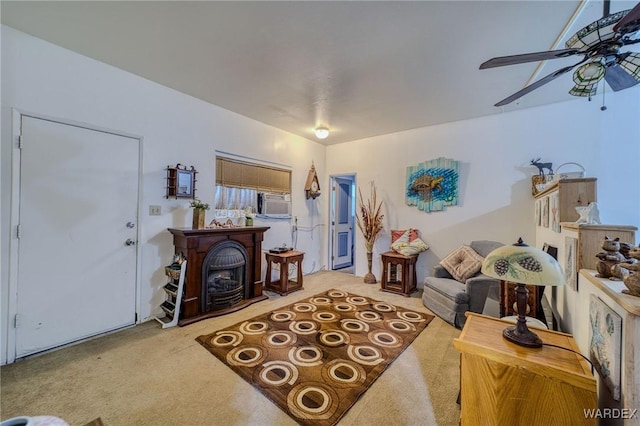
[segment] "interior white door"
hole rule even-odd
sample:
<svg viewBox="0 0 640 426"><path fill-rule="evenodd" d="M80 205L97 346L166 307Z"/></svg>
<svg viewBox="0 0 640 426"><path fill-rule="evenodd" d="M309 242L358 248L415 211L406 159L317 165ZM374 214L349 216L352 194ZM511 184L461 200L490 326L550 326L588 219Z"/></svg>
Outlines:
<svg viewBox="0 0 640 426"><path fill-rule="evenodd" d="M353 229L354 211L351 191L352 181L349 179L335 177L335 204L333 230L333 244L332 269L341 269L352 265L353 235Z"/></svg>
<svg viewBox="0 0 640 426"><path fill-rule="evenodd" d="M137 251L135 246L138 194L139 140L94 130L31 117L22 116L22 145L20 165L19 237L16 318L16 357L24 356L133 324L136 316L136 279Z"/></svg>

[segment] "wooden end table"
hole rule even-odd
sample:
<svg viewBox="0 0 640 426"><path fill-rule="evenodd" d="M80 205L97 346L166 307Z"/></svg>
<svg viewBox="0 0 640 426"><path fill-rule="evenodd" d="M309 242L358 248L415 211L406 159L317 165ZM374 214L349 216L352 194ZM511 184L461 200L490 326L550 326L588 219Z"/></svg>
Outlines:
<svg viewBox="0 0 640 426"><path fill-rule="evenodd" d="M417 290L417 279L415 265L419 254L409 255L405 255L392 251L381 254L383 267L380 291L391 292L409 297L411 293Z"/></svg>
<svg viewBox="0 0 640 426"><path fill-rule="evenodd" d="M598 408L596 379L591 372L591 367L588 361L579 356L580 349L571 335L563 333L539 329L534 330L544 343L557 346L544 346L540 348L529 348L517 345L505 339L502 332L511 323L467 311L467 318L459 338L453 339L454 346L461 354L460 366L461 400L460 425L494 425L498 426L523 424L532 425L596 425L596 416L586 417L586 410Z"/></svg>
<svg viewBox="0 0 640 426"><path fill-rule="evenodd" d="M280 294L281 295L286 295L291 292L303 289L303 283L302 264L304 252L292 250L281 253L265 253L267 265L265 280L266 289ZM280 275L279 280L271 281L272 263L279 263ZM289 280L289 265L295 263L297 267L297 280Z"/></svg>

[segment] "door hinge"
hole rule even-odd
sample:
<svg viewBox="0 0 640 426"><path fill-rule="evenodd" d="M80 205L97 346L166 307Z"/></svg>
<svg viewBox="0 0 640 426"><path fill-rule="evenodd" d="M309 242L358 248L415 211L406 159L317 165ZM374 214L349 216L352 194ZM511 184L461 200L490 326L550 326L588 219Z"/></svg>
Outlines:
<svg viewBox="0 0 640 426"><path fill-rule="evenodd" d="M23 144L22 135L18 135L17 138L18 145L18 149L22 149L23 148Z"/></svg>
<svg viewBox="0 0 640 426"><path fill-rule="evenodd" d="M17 225L16 230L16 238L19 239L20 239L21 235L21 225Z"/></svg>
<svg viewBox="0 0 640 426"><path fill-rule="evenodd" d="M14 319L14 328L18 328L21 325L20 318L19 314L15 314Z"/></svg>
<svg viewBox="0 0 640 426"><path fill-rule="evenodd" d="M138 322L138 315L139 314L135 313L135 317L134 322L136 325Z"/></svg>

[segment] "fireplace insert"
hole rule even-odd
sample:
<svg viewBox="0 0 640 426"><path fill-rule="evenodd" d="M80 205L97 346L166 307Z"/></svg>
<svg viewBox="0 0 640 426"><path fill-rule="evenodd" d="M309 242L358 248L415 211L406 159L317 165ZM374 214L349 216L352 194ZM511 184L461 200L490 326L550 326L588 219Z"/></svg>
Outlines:
<svg viewBox="0 0 640 426"><path fill-rule="evenodd" d="M250 296L250 288L248 284L246 271L248 259L248 254L244 246L235 241L225 241L211 247L202 264L202 304L201 308L203 312L208 312L229 307L239 303Z"/></svg>

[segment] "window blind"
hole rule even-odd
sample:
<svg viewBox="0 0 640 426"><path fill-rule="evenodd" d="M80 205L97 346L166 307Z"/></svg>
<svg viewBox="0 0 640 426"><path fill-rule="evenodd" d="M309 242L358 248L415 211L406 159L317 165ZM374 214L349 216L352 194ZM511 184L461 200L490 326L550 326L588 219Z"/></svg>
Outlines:
<svg viewBox="0 0 640 426"><path fill-rule="evenodd" d="M291 193L291 171L267 166L249 163L223 157L216 157L216 185L228 187L256 189L258 191L284 193Z"/></svg>

